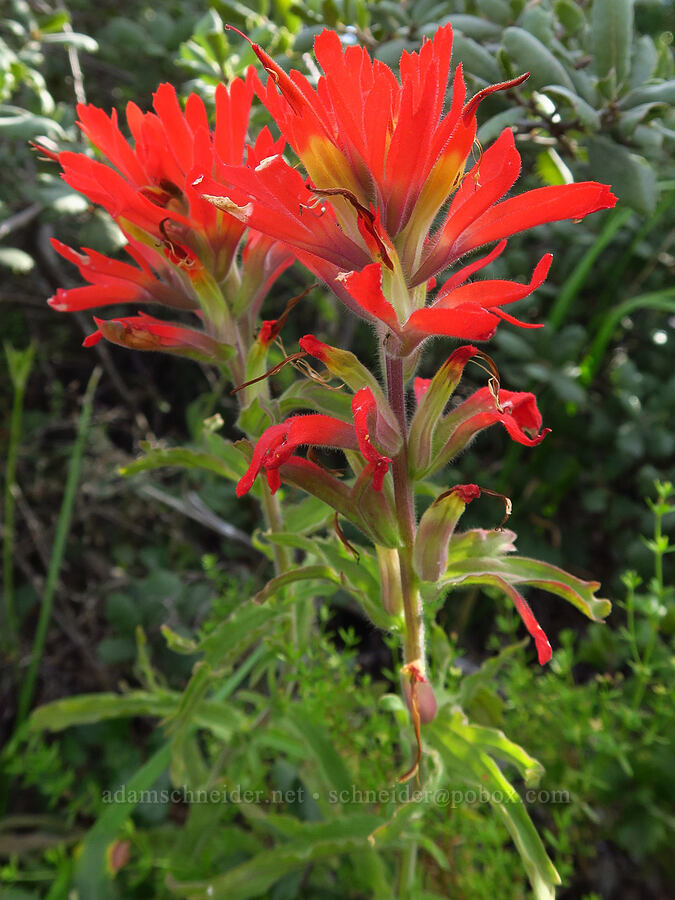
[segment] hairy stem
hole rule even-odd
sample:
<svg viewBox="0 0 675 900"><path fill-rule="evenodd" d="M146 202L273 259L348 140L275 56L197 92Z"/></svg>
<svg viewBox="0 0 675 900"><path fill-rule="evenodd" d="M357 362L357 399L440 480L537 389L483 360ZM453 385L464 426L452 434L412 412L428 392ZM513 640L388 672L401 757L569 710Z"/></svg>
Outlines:
<svg viewBox="0 0 675 900"><path fill-rule="evenodd" d="M283 525L281 507L277 494L272 495L267 485L264 484L262 494L262 509L264 518L268 529L273 533L283 531ZM274 544L273 551L275 574L278 575L290 569L290 561L287 548Z"/></svg>
<svg viewBox="0 0 675 900"><path fill-rule="evenodd" d="M403 609L406 626L404 649L404 663L418 662L422 675L424 672L424 642L421 600L418 588L418 580L413 565L413 550L416 526L413 487L408 465L408 426L405 405L405 396L403 370L403 360L399 358L387 358L386 367L388 398L391 406L398 420L403 438L401 449L392 462L392 469L397 516L403 545L399 551L399 556Z"/></svg>

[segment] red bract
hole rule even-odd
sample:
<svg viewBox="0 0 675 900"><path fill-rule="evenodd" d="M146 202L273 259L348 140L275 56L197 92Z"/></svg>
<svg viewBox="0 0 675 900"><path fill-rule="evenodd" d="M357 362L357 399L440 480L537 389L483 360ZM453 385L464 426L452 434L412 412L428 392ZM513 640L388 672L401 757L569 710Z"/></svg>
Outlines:
<svg viewBox="0 0 675 900"><path fill-rule="evenodd" d="M505 428L512 440L525 446L534 447L541 443L551 429L542 427L542 417L533 394L528 392L517 392L501 389L496 395L489 387L480 389L445 416L437 428L434 440L438 448L432 469L438 469L463 450L478 433L491 425L499 423Z"/></svg>
<svg viewBox="0 0 675 900"><path fill-rule="evenodd" d="M83 248L83 252L79 253L53 238L51 244L59 254L78 267L81 275L91 283L87 286L68 289L59 288L54 296L48 300L49 306L59 311L78 311L127 302L153 302L180 309L199 309L199 300L190 288L189 281L175 272L170 264L158 254L136 241L130 241L124 249L138 265L111 259L94 250Z"/></svg>
<svg viewBox="0 0 675 900"><path fill-rule="evenodd" d="M424 310L427 281L469 251L545 222L577 218L614 205L615 198L606 186L592 182L543 188L498 202L512 188L521 167L512 132L507 128L466 175L465 168L476 134L476 108L487 94L519 84L524 78L487 88L466 103L461 67L455 71L450 109L443 111L453 35L448 24L416 53L402 55L400 84L386 64L371 60L364 47L344 47L337 33L325 30L315 39L315 52L324 72L315 89L300 72L285 73L259 46L252 46L270 76L260 95L308 172L306 181L279 156L264 160L256 170L239 166L221 166L214 178L206 171L196 185L207 199L246 223L297 248L302 262L323 278L356 313L382 323L397 336L409 325L410 340L398 348L395 340L388 348L390 354L407 354L425 334L442 334L481 340L491 337L501 317L509 319L498 307L530 293L544 278L551 258L542 260L529 287L498 281L460 287L473 272L490 262L503 246L480 263L471 265L442 288L433 307ZM347 273L359 273L372 262L381 264L382 285L367 297L345 290ZM451 196L452 200L441 227L432 231L438 213Z"/></svg>
<svg viewBox="0 0 675 900"><path fill-rule="evenodd" d="M378 491L382 489L384 477L391 462L390 458L380 453L372 443L370 433L372 420L377 414L375 399L368 388L363 388L355 394L352 401L353 425L327 415L319 414L292 417L279 425L273 425L265 431L256 444L250 466L237 485L237 495L241 496L249 491L262 468L265 472L270 489L275 492L281 484L280 468L293 458L297 448L304 445L359 451L367 464L364 470L371 479L373 488Z"/></svg>
<svg viewBox="0 0 675 900"><path fill-rule="evenodd" d="M79 124L85 134L107 159L108 163L98 162L81 153L62 152L58 157L66 182L108 211L124 229L127 221L143 230L155 244L170 253L173 242L185 245L211 270L221 277L226 274L244 229L237 220L223 214L202 199L192 186L191 174L194 167L211 172L219 155L228 163L242 164L253 88L253 73L245 80L235 79L229 89L221 84L216 91L216 124L211 135L204 102L195 94L190 95L182 112L174 87L169 84L162 84L153 95L154 112L143 113L134 102L127 104L126 117L134 146L122 135L115 110L111 115L92 105L78 105ZM281 150L265 133L260 137L263 155ZM172 235L165 234L166 222L171 222Z"/></svg>
<svg viewBox="0 0 675 900"><path fill-rule="evenodd" d="M86 347L95 345L102 338L131 349L150 351L160 350L204 361L225 361L232 353L232 348L215 340L202 332L169 324L142 313L137 316L110 320L93 319L97 326L97 331L88 336L83 343Z"/></svg>
<svg viewBox="0 0 675 900"><path fill-rule="evenodd" d="M129 240L126 249L138 266L109 259L91 249L79 254L59 242L53 242L55 249L76 266L92 286L58 290L49 304L62 311L81 310L130 301L159 303L174 308L197 312L208 336L203 347L237 344L237 327L252 335L260 305L272 283L293 259L287 248L262 235L251 233L243 248L241 273L228 280L246 226L202 199L193 187L194 169L213 171L222 163L242 163L255 76L251 69L245 81L236 78L228 88L220 84L215 92L216 119L214 131L210 132L204 102L192 93L182 111L174 87L161 84L154 96L154 112L142 113L134 103L127 104L127 123L133 139L130 143L121 132L115 111L110 115L92 105L79 105L80 128L109 161L99 162L82 153L64 152L56 155L66 181L110 212ZM261 158L280 151L284 140L276 142L265 128L246 152L247 164L256 165ZM100 328L98 333L114 340L119 330ZM120 343L132 346L126 336ZM224 358L219 350L216 360Z"/></svg>
<svg viewBox="0 0 675 900"><path fill-rule="evenodd" d="M542 284L546 277L552 258L549 253L538 262L529 285L500 280L491 280L462 284L458 280L468 277L461 272L452 278L441 288L435 301L429 306L413 311L405 321L401 323L397 312L384 295L381 265L374 263L357 272L351 272L338 277L353 300L367 313L384 324L389 331L388 350L392 355L407 355L425 338L434 335L445 335L467 340L484 341L492 337L501 319L523 327L543 327L522 322L502 310L500 306L526 297ZM479 264L475 264L471 268L475 271Z"/></svg>

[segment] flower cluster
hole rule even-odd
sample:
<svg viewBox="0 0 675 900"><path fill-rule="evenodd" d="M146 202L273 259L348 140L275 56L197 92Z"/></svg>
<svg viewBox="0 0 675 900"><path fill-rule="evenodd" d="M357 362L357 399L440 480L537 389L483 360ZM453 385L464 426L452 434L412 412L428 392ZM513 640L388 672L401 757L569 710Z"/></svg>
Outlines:
<svg viewBox="0 0 675 900"><path fill-rule="evenodd" d="M472 343L455 349L432 379L414 378L423 343L431 337L489 341L501 321L528 328L541 327L517 319L502 308L533 293L546 279L553 256L544 254L527 282L474 278L503 253L511 236L547 222L579 218L613 206L616 200L606 185L589 182L541 188L509 197L522 163L510 128L470 163L475 146L479 105L491 93L517 87L527 76L486 88L467 100L461 65L453 72L450 99L446 105L453 32L447 24L416 53L402 54L399 81L388 67L328 29L315 38L315 52L324 73L314 85L297 70L287 74L260 46L251 45L268 76L264 85L253 72L216 92L216 129L210 132L203 103L192 94L182 112L173 88L165 84L156 91L153 114L128 105L127 123L135 145L124 139L116 118L91 107L79 108L81 128L110 163L71 153L57 155L67 182L109 211L126 235L132 264L54 244L91 285L57 292L51 305L67 311L123 302L155 303L196 314L203 329L177 327L146 315L103 321L86 344L105 338L132 348L165 350L228 365L234 378L261 378L263 355L283 323L264 322L256 336L261 299L294 256L321 279L353 313L372 322L379 340L381 379L349 352L305 334L291 360L323 364L315 391L290 388L277 407L295 413L270 425L248 449L248 467L237 483L238 497L252 490L259 474L268 497L284 483L319 497L339 515L346 517L372 542L380 576L383 609L402 634L404 690L416 728L435 715L436 703L425 665L424 600L463 583L496 586L511 599L535 642L540 663L550 660L551 646L518 588L530 584L561 595L594 619L607 615L608 603L593 596L598 586L536 561L515 556L511 531L455 530L466 505L491 492L476 485L425 484L425 494L436 498L419 517L417 485L445 468L481 430L499 423L513 441L533 448L547 435L533 394L503 389L494 362ZM249 110L255 92L282 133L276 142L264 128L253 143L246 144ZM489 383L453 407L452 397L471 360L490 370ZM314 448L339 450L352 471L350 478L324 464ZM321 385L334 377L342 384L328 411L321 404ZM296 153L301 169L283 156L285 143ZM235 258L248 229L240 265ZM486 246L483 256L465 256Z"/></svg>
<svg viewBox="0 0 675 900"><path fill-rule="evenodd" d="M124 137L115 111L110 115L92 105L78 105L79 126L106 159L102 162L86 154L67 151L50 155L62 166L64 181L109 212L128 240L125 249L132 262L111 259L87 248L81 254L54 240L53 245L62 256L77 267L89 286L58 290L48 303L58 311L77 311L123 303L156 304L195 315L199 329L161 321L145 314L111 320L95 319L97 331L84 342L89 346L104 338L130 348L171 352L206 361L225 362L250 340L263 299L278 276L293 262L292 251L272 239L251 231L244 240L246 225L202 199L193 185L195 170L214 172L225 163L255 166L260 160L283 149L284 140L274 141L265 128L252 146L247 144L247 133L256 77L252 69L245 80L235 79L228 88L220 84L215 93L215 127L210 129L204 102L195 94L190 95L182 111L174 87L163 83L154 94L154 112L143 113L134 103L127 104L126 117L133 144ZM231 366L237 377L243 377L246 360L232 359Z"/></svg>

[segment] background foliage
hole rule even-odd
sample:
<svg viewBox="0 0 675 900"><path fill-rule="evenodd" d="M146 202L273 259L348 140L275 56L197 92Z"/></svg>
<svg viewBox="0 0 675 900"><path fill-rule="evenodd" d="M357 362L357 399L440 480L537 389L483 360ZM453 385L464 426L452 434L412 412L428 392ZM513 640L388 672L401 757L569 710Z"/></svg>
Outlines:
<svg viewBox="0 0 675 900"><path fill-rule="evenodd" d="M552 435L534 452L487 435L459 461L456 481L476 481L512 497L521 550L603 580L607 595L624 603L607 627L582 625L560 605L536 609L557 650L549 672L537 673L516 638L514 616L494 613L494 599L466 591L441 612L432 640L433 667L473 720L503 729L544 764L543 791L570 791L570 803L542 803L530 809L562 873L565 897L664 897L673 863L667 847L674 788L667 754L674 727L668 696L674 616L663 545L652 524L669 514L666 488L655 511L643 502L673 463L673 372L673 103L672 5L666 1L480 0L461 2L235 2L140 4L5 0L0 28L0 319L7 350L0 404L7 484L15 459L17 490L5 492L4 547L13 550L12 585L21 641L2 669L1 726L9 740L45 598L53 597L51 624L39 653L36 705L101 690L111 699L63 701L36 714L31 730L5 746L0 882L8 897L64 897L75 883L82 897L202 896L208 876L253 861L262 881L223 887L223 896L321 897L382 896L382 879L393 871L400 896L521 897L527 888L506 831L483 804L416 808L404 830L390 829L381 857L359 849L383 808L319 804L311 798L348 784L376 791L407 765L410 752L406 715L397 699L388 640L357 616L344 594L306 590L321 627L299 658L282 630L261 619L250 643L234 635L228 658L206 660L209 700L183 693L197 658L187 638L221 632L243 597L261 588L268 574L254 504L236 501L231 483L194 471L118 476L144 440L200 444L203 420L219 411L226 423L222 434L236 436L234 404L218 376L193 364L99 345L91 352L78 347L89 318L60 317L43 303L57 286L74 283L49 248L49 236L112 253L121 237L109 220L66 186L26 145L37 137L80 148L74 105L79 98L110 108L132 99L146 109L157 84L166 80L211 99L215 85L253 63L252 52L223 23L240 26L284 64L308 69L313 35L325 25L347 31L390 65L447 20L455 27L454 62L463 62L471 91L529 69L532 77L515 94L486 101L479 138L485 146L506 126L514 128L525 164L520 188L589 177L610 182L622 201L615 210L580 224L558 222L513 245L499 275L522 279L539 250L556 250L551 275L526 312L549 327L524 335L500 328L493 351L506 387L534 391ZM303 801L271 808L253 804L103 804L102 792L121 785L166 788L172 782L265 791L306 788ZM353 336L359 356L371 353L371 335L324 297L302 304L283 336L288 347L308 329L337 344ZM304 285L300 271L288 272L265 314L272 318ZM94 360L104 369L89 426L79 408ZM406 885L413 832L423 882ZM68 469L80 482L70 510L61 503ZM11 352L32 343L34 358Z"/></svg>

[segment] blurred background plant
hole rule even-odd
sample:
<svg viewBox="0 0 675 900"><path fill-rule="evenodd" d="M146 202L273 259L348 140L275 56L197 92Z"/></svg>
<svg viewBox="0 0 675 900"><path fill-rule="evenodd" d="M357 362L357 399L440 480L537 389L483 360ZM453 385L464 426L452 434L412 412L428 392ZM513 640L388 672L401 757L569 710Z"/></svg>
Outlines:
<svg viewBox="0 0 675 900"><path fill-rule="evenodd" d="M536 610L558 647L550 672L535 675L518 645L479 669L488 652L513 642L516 617L493 615L493 601L467 591L434 631L433 661L474 721L502 728L546 767L542 790L569 792L569 802L536 804L530 810L555 855L569 897L664 898L673 873L669 845L674 785L668 754L674 725L668 692L674 612L661 524L647 543L641 536L672 512L672 493L665 483L675 454L673 348L675 317L672 5L668 0L479 0L403 3L338 0L169 3L4 1L0 29L0 328L10 347L1 364L0 437L6 462L3 540L15 566L2 574L18 637L6 643L0 691L0 728L9 736L59 542L65 540L37 680L36 705L87 692L160 686L171 698L161 710L142 697L117 707L51 708L28 738L5 754L4 819L0 820L0 882L7 897L62 897L76 876L82 896L171 897L164 879L198 880L292 839L292 827L241 804L189 808L185 802L105 807L100 792L125 784L168 786L166 742L148 718L170 716L197 657L174 652L183 637L217 628L241 598L264 583L253 506L235 501L233 486L199 471L118 477L143 440L198 444L207 415L222 414L225 434L236 437L234 404L217 375L192 363L105 346L83 352L72 317L60 318L44 304L56 287L73 284L48 245L50 236L112 254L122 243L114 223L67 187L27 146L31 139L81 147L74 104L85 99L109 109L131 99L148 109L155 85L167 80L210 101L216 84L254 63L252 51L224 25L239 26L283 63L315 74L309 54L315 33L332 26L391 65L448 20L455 30L453 63L462 62L471 91L529 69L532 77L514 94L485 102L479 139L486 146L506 126L513 127L524 162L521 188L587 178L610 182L621 201L615 210L579 224L556 223L517 243L496 267L497 277L523 278L536 251L556 251L549 280L520 312L548 327L524 336L502 326L492 348L506 387L534 391L552 435L534 452L512 444L497 464L503 439L487 434L458 463L456 481L475 481L512 497L520 550L602 580L607 595L626 601L609 626L583 626L562 607ZM375 790L392 771L390 746L399 746L397 763L408 764L408 736L393 694L390 649L338 592L320 599L318 640L301 660L278 634L243 648L245 662L223 684L219 714L242 725L235 733L200 731L201 751L225 765L226 782L263 790L308 787L305 803L282 811L311 828L325 813L311 801L312 783L323 791L346 781ZM428 896L522 897L527 888L504 829L481 805L462 804L451 810L429 806L415 827ZM270 897L377 896L378 863L353 854L338 865L321 860L288 870ZM337 344L353 326L321 295L291 317L283 336L288 348L307 330ZM66 471L73 468L82 395L95 359L104 369L78 470L79 489L66 525L59 516ZM299 703L274 693L272 659L295 667ZM290 270L264 313L271 318L304 287L299 271ZM369 329L356 325L353 345L366 358L373 348ZM197 765L196 738L184 735L186 764ZM338 767L326 772L325 742L336 747ZM95 847L116 848L106 872ZM307 759L306 733L309 722L319 736ZM36 348L23 367L15 349ZM77 314L82 335L91 329L88 317ZM651 509L643 501L662 480ZM72 850L86 835L84 856Z"/></svg>

